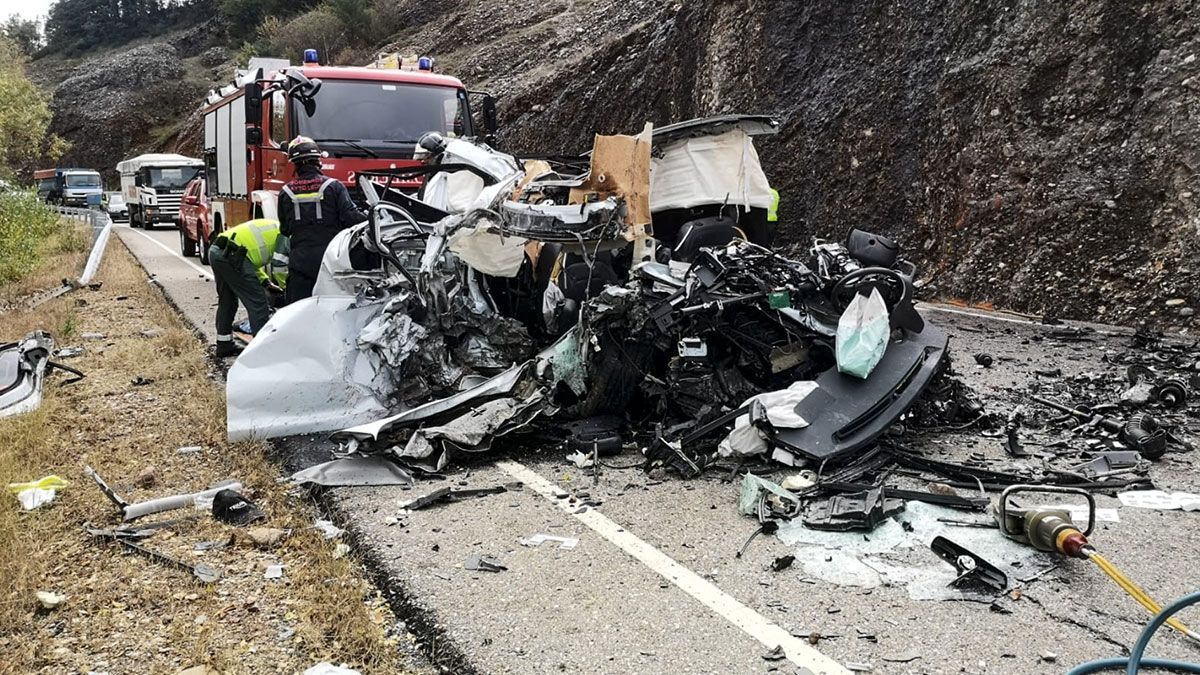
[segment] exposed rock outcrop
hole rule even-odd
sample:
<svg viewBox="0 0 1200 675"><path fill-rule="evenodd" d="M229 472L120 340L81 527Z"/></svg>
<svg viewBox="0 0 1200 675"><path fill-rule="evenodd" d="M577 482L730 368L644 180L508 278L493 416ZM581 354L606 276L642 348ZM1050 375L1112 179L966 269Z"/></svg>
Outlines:
<svg viewBox="0 0 1200 675"><path fill-rule="evenodd" d="M53 116L50 130L72 141L73 147L62 160L63 164L91 167L104 171L109 179L115 178L115 164L135 151L157 149L156 145L170 143L171 130L196 106L204 92L185 78L185 70L174 47L165 43L154 43L137 47L101 58L83 61L54 90L51 105Z"/></svg>

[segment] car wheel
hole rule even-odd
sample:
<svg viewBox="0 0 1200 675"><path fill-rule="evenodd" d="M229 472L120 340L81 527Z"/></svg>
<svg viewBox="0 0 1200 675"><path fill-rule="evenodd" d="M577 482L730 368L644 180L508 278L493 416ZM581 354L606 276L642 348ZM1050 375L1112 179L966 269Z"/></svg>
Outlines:
<svg viewBox="0 0 1200 675"><path fill-rule="evenodd" d="M181 255L184 257L195 257L197 254L197 242L187 236L186 232L183 228L179 228L180 247Z"/></svg>
<svg viewBox="0 0 1200 675"><path fill-rule="evenodd" d="M200 262L204 265L209 265L209 251L210 243L203 235L202 231L198 231L198 235L200 238L198 242L198 254Z"/></svg>

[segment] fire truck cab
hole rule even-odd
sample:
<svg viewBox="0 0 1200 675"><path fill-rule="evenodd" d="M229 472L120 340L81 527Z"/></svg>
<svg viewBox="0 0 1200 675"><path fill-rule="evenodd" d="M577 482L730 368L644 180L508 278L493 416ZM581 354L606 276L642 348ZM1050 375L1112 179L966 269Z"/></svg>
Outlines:
<svg viewBox="0 0 1200 675"><path fill-rule="evenodd" d="M251 218L274 217L277 194L294 173L286 152L287 142L299 135L310 137L322 148L322 172L343 182L357 200L362 201L356 178L360 171L399 169L420 164L414 157L420 137L431 130L447 136L471 137L485 132L473 122L468 92L459 79L423 70L384 69L361 67L330 67L310 63L266 73L260 68L210 96L205 112L203 144L213 234ZM495 129L495 102L489 94L470 92L482 96L482 125L490 135ZM397 187L419 188L418 179Z"/></svg>

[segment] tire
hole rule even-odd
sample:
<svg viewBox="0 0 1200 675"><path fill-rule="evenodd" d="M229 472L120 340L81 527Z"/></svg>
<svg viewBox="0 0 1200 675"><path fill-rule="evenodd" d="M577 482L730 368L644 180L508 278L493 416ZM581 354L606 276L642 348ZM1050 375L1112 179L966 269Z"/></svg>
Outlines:
<svg viewBox="0 0 1200 675"><path fill-rule="evenodd" d="M595 352L589 365L588 392L580 401L568 409L570 414L583 418L603 414L624 414L628 405L637 394L653 356L653 347L630 339L618 342L615 336L601 334L600 339L601 350Z"/></svg>
<svg viewBox="0 0 1200 675"><path fill-rule="evenodd" d="M178 230L179 234L181 255L186 258L197 256L198 248L196 241L188 237L185 229L181 227Z"/></svg>
<svg viewBox="0 0 1200 675"><path fill-rule="evenodd" d="M219 216L213 222L211 231L208 238L201 240L200 260L205 265L210 265L208 250L213 240L222 230L222 221ZM202 230L204 229L198 222L197 230L199 236L203 237Z"/></svg>
<svg viewBox="0 0 1200 675"><path fill-rule="evenodd" d="M198 228L198 235L200 239L198 242L198 254L199 260L203 265L207 266L210 264L209 255L209 247L211 242L203 238L203 234L200 228Z"/></svg>

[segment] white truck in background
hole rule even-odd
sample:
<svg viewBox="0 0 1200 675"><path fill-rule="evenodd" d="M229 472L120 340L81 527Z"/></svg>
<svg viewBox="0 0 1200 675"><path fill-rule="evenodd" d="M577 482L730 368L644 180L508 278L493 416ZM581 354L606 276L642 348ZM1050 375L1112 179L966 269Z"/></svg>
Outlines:
<svg viewBox="0 0 1200 675"><path fill-rule="evenodd" d="M170 223L177 226L183 193L187 184L204 170L204 164L202 160L177 154L145 154L122 161L116 166L121 178L121 189L128 206L130 227L152 229L156 223Z"/></svg>

